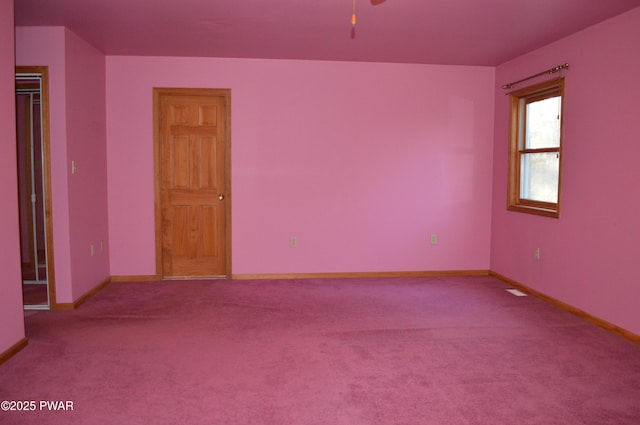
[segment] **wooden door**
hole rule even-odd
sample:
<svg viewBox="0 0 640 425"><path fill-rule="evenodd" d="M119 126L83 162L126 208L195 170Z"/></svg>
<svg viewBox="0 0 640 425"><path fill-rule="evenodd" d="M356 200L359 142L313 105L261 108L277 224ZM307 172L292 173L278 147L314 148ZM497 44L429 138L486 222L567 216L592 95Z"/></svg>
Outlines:
<svg viewBox="0 0 640 425"><path fill-rule="evenodd" d="M155 89L156 123L156 197L159 201L156 206L156 231L159 275L164 278L225 276L228 272L228 193L229 91L205 89Z"/></svg>

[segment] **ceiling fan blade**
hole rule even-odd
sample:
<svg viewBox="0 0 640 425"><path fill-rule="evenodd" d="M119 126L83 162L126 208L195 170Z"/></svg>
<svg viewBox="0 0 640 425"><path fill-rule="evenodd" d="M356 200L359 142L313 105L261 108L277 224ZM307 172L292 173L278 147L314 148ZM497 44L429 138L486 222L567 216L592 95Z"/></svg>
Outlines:
<svg viewBox="0 0 640 425"><path fill-rule="evenodd" d="M383 3L387 0L370 0L370 3L375 6L376 5L378 5Z"/></svg>

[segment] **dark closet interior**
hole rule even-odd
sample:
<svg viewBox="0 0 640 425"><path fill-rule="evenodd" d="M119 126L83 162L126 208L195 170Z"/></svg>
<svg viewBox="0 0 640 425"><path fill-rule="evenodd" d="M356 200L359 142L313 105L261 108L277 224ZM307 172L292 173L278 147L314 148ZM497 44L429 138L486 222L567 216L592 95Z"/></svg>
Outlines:
<svg viewBox="0 0 640 425"><path fill-rule="evenodd" d="M42 119L42 75L16 73L16 123L17 145L19 210L23 300L25 309L48 309L50 305L48 277L45 211L45 175L43 171L44 159Z"/></svg>

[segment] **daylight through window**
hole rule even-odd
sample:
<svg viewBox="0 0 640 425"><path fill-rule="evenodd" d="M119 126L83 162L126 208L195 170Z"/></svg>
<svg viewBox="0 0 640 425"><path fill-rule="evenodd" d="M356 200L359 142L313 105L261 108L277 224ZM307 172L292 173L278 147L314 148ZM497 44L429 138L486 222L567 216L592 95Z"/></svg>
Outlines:
<svg viewBox="0 0 640 425"><path fill-rule="evenodd" d="M562 118L564 90L564 78L558 78L515 91L511 93L511 125L509 157L509 180L508 209L523 212L558 217L560 200L560 176L562 133Z"/></svg>

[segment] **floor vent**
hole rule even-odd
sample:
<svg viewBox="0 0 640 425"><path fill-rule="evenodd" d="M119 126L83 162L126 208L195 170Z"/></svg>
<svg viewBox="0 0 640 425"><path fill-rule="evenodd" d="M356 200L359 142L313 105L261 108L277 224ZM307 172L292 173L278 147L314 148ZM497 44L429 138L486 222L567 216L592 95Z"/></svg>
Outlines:
<svg viewBox="0 0 640 425"><path fill-rule="evenodd" d="M512 295L521 297L526 296L527 296L527 294L518 290L519 289L506 289L506 291L511 293Z"/></svg>

